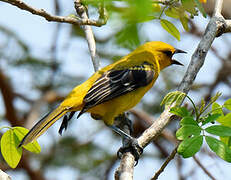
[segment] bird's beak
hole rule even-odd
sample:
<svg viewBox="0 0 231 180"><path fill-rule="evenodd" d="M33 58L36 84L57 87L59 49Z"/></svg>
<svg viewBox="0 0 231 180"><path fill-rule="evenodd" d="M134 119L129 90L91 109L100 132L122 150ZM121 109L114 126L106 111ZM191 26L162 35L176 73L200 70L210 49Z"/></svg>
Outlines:
<svg viewBox="0 0 231 180"><path fill-rule="evenodd" d="M172 64L184 66L184 65L176 60L172 59ZM184 51L179 49L175 49L174 54L181 53L188 53Z"/></svg>
<svg viewBox="0 0 231 180"><path fill-rule="evenodd" d="M184 66L183 64L173 59L172 58L171 64L179 65Z"/></svg>
<svg viewBox="0 0 231 180"><path fill-rule="evenodd" d="M175 49L174 54L181 53L188 53L184 51L179 49Z"/></svg>

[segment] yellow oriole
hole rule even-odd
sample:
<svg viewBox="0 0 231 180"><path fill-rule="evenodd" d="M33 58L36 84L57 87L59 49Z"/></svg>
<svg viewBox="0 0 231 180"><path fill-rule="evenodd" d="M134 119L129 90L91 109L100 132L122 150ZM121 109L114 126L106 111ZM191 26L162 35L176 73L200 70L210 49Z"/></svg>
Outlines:
<svg viewBox="0 0 231 180"><path fill-rule="evenodd" d="M132 52L118 61L103 68L94 73L89 79L80 85L75 87L58 107L47 115L36 124L34 126L22 140L19 146L27 144L38 138L41 135L54 123L68 112L80 111L78 117L85 112L89 112L93 118L103 120L106 125L112 126L115 118L119 115L135 106L141 99L144 95L153 85L162 69L172 64L183 65L177 61L172 59L172 56L176 53L185 53L184 51L176 49L170 45L162 42L154 41L152 42L148 42L142 45Z"/></svg>

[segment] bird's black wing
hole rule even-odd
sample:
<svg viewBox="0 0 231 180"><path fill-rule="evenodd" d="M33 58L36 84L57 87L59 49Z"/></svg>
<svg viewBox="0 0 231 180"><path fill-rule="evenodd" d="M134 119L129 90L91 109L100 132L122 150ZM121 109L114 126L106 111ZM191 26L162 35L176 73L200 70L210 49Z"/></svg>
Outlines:
<svg viewBox="0 0 231 180"><path fill-rule="evenodd" d="M88 109L104 102L112 99L132 91L136 89L147 85L153 80L154 76L154 70L149 64L148 68L145 64L140 66L135 66L127 69L121 70L113 70L113 69L103 74L100 78L96 80L85 96L83 100L85 104L83 108L79 114L78 117L83 113L87 111Z"/></svg>

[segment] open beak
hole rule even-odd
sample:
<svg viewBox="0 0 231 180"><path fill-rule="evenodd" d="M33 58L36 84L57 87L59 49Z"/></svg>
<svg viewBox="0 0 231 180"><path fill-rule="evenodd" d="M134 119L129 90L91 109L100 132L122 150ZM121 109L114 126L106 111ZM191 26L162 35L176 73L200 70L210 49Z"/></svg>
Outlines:
<svg viewBox="0 0 231 180"><path fill-rule="evenodd" d="M179 65L184 66L183 64L173 59L172 60L171 64Z"/></svg>
<svg viewBox="0 0 231 180"><path fill-rule="evenodd" d="M172 59L172 64L184 66L184 65L176 60ZM184 51L179 49L175 49L174 54L181 53L188 53Z"/></svg>
<svg viewBox="0 0 231 180"><path fill-rule="evenodd" d="M184 51L179 49L175 49L174 54L181 53L188 53Z"/></svg>

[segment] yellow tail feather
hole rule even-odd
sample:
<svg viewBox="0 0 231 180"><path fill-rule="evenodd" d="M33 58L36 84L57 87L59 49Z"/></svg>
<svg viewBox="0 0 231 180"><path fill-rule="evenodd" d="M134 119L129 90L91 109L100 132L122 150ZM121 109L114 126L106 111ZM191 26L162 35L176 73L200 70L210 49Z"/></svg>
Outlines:
<svg viewBox="0 0 231 180"><path fill-rule="evenodd" d="M59 107L49 113L43 117L40 121L36 123L33 127L26 135L22 140L19 145L19 147L23 145L25 145L35 140L40 136L52 125L59 119L63 116L68 112L68 108L65 108L61 106L59 106Z"/></svg>

